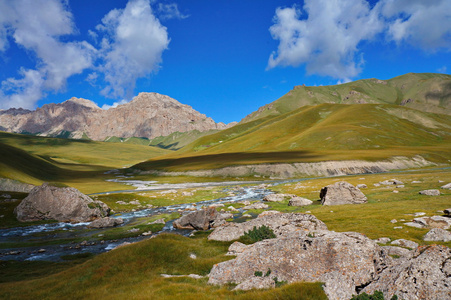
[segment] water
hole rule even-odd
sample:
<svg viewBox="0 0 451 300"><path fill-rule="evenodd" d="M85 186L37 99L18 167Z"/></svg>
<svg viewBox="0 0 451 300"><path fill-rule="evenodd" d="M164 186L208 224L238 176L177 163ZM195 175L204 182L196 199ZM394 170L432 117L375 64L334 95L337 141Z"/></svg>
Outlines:
<svg viewBox="0 0 451 300"><path fill-rule="evenodd" d="M89 242L83 246L79 243L69 242L64 243L64 239L79 239L89 240L93 238L102 238L98 235L106 229L92 229L87 227L88 223L78 223L74 224L66 223L53 223L47 224L4 229L0 229L0 237L3 243L13 243L28 242L33 243L57 241L62 241L61 244L18 248L0 249L0 260L41 260L60 261L62 255L67 255L80 254L85 252L98 253L109 251L125 242L130 243L149 238L152 236L141 236L110 241L103 241ZM179 204L161 207L150 208L132 212L122 213L111 216L113 218L122 218L124 222L123 226L137 219L165 213L180 212L186 214L191 212L213 204L221 204L248 201L262 200L264 196L273 192L258 186L252 186L234 190L235 195L217 199L202 201L195 203ZM163 187L155 185L155 182L143 182L133 181L132 184L141 186L140 192L144 189L164 189L185 188L189 185L191 187L199 184L184 184L179 187L175 187L171 185ZM164 228L158 234L165 232L170 232L188 235L191 231L174 229L172 225L173 219L165 224ZM208 186L204 182L201 186ZM237 181L232 183L237 186ZM220 185L218 182L213 185Z"/></svg>

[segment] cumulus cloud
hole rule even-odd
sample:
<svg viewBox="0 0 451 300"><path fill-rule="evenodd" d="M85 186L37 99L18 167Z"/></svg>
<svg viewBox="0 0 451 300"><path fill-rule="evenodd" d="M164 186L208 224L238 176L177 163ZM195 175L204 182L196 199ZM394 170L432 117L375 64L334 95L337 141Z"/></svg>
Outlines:
<svg viewBox="0 0 451 300"><path fill-rule="evenodd" d="M380 3L382 15L387 19L388 27L388 39L398 43L405 42L427 51L436 51L442 49L451 50L451 1L447 0L431 0L427 1L421 0L385 0Z"/></svg>
<svg viewBox="0 0 451 300"><path fill-rule="evenodd" d="M165 20L170 19L185 19L189 17L189 15L185 15L180 12L176 3L167 4L159 3L158 6L158 10L159 16L160 18Z"/></svg>
<svg viewBox="0 0 451 300"><path fill-rule="evenodd" d="M317 74L340 79L342 83L359 74L364 63L364 58L359 46L363 41L373 41L379 34L389 41L393 41L399 44L406 42L427 51L436 51L442 49L451 50L451 0L381 0L372 9L366 0L306 0L302 9L297 6L276 9L274 24L269 28L272 38L279 41L278 49L271 54L269 58L267 70L278 66L296 66L304 65L308 74Z"/></svg>
<svg viewBox="0 0 451 300"><path fill-rule="evenodd" d="M101 91L103 95L121 99L130 99L137 79L158 71L162 58L162 52L168 47L169 41L166 27L162 26L152 10L149 0L130 0L124 9L114 9L105 15L98 26L87 32L88 36L95 42L96 47L85 41L74 41L73 36L78 32L66 0L0 0L0 53L7 51L12 41L27 52L31 60L37 62L34 69L20 69L17 78L8 78L1 83L0 98L0 108L20 107L33 109L37 102L50 91L58 91L64 88L68 78L85 70L91 70L85 81L98 88L103 80L107 86ZM176 4L157 5L157 9L166 18L182 18L187 17L180 13Z"/></svg>
<svg viewBox="0 0 451 300"><path fill-rule="evenodd" d="M159 21L153 13L149 0L130 0L124 9L115 9L109 12L102 20L102 24L97 26L97 30L103 34L101 45L101 51L103 59L103 63L99 68L104 74L104 78L108 85L102 92L103 95L113 97L124 97L130 99L132 95L136 80L157 71L162 60L162 53L168 47L169 41L167 30Z"/></svg>
<svg viewBox="0 0 451 300"><path fill-rule="evenodd" d="M85 69L92 66L96 50L86 42L62 42L60 37L76 33L71 14L63 3L57 0L38 0L32 1L18 0L16 1L0 1L0 52L8 49L8 37L11 37L14 42L36 56L37 62L35 70L21 69L19 73L23 77L19 79L9 78L2 83L1 101L0 106L6 108L12 105L27 108L33 108L35 104L43 95L46 90L59 90L64 87L68 77L80 73Z"/></svg>

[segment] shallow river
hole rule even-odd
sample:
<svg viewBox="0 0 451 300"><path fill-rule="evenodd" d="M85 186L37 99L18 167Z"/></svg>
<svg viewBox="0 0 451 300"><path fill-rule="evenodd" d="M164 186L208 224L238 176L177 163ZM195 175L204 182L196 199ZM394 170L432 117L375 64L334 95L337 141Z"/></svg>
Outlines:
<svg viewBox="0 0 451 300"><path fill-rule="evenodd" d="M87 228L88 223L79 223L75 224L65 223L53 223L51 224L39 225L4 229L0 229L0 237L3 243L34 242L46 242L50 243L54 240L56 244L52 245L39 246L16 248L0 249L0 260L44 260L59 261L63 255L70 255L84 253L102 253L110 250L125 242L134 242L152 237L150 236L141 236L110 241L101 241L82 243L65 243L64 239L70 240L74 239L89 240L93 238L99 239L101 232L106 229L91 229ZM145 209L133 212L117 214L110 217L124 219L124 225L136 219L165 213L180 212L183 214L189 213L189 210L197 210L204 206L208 206L212 204L240 202L246 200L251 201L262 200L264 196L273 192L258 186L250 186L234 190L235 196L231 196L222 198L186 204L182 204ZM197 187L236 185L248 183L252 184L257 182L233 182L211 183L188 183L177 185L166 184L164 185L159 185L154 182L132 181L126 181L131 185L138 188L137 190L131 190L116 192L113 193L130 192L141 192L147 190L164 190ZM163 232L172 232L187 235L191 232L187 230L175 230L172 225L172 221L168 221L162 231L151 235L159 234ZM243 212L242 209L237 216L240 217Z"/></svg>

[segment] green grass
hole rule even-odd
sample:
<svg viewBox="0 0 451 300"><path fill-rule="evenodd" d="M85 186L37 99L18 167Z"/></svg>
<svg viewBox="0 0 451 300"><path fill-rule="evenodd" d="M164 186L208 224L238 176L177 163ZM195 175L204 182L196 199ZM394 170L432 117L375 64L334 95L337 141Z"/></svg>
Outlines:
<svg viewBox="0 0 451 300"><path fill-rule="evenodd" d="M411 157L420 155L434 162L450 164L449 157L451 157L451 116L427 113L400 106L381 104L361 104L357 105L331 104L322 104L314 106L305 106L278 116L270 116L248 123L241 123L231 128L199 139L178 151L137 164L133 168L149 170L182 171L208 169L247 164L307 162L356 159L369 160L382 160L397 156Z"/></svg>
<svg viewBox="0 0 451 300"><path fill-rule="evenodd" d="M129 298L134 299L253 299L257 297L264 299L326 299L319 283L299 283L285 286L281 288L265 291L236 292L227 287L211 286L206 284L206 279L198 280L187 278L162 278L160 274L194 274L207 275L214 264L229 259L224 254L227 250L229 243L207 241L203 234L195 238L187 238L182 236L165 234L152 239L126 246L98 256L84 263L68 269L60 273L32 280L6 283L0 284L0 299L59 299L63 298L78 299L90 299L107 297L113 299ZM190 254L195 254L197 259L190 258Z"/></svg>

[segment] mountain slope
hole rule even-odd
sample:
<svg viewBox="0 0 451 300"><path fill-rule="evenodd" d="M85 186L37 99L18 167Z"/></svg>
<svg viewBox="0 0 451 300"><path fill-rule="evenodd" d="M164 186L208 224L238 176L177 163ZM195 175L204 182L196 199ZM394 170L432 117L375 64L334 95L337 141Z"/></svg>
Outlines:
<svg viewBox="0 0 451 300"><path fill-rule="evenodd" d="M332 104L326 103L313 106L305 106L278 116L269 116L245 123L241 123L231 128L202 138L174 153L139 164L137 168L146 170L155 169L198 169L231 165L285 162L313 162L317 161L361 159L368 160L386 159L395 156L413 157L419 154L432 161L449 163L448 160L451 156L451 116L428 113L397 105L377 104ZM236 160L231 159L234 155Z"/></svg>
<svg viewBox="0 0 451 300"><path fill-rule="evenodd" d="M100 109L94 102L84 99L73 98L59 104L47 104L35 111L16 109L11 109L4 111L0 111L0 130L11 132L37 134L43 136L55 136L68 137L80 139L85 138L100 141L113 136L121 138L138 137L153 138L161 136L166 136L174 132L184 132L193 130L204 131L215 129L223 129L227 127L224 123L216 123L211 119L196 111L191 107L167 96L154 93L141 93L130 102L107 110Z"/></svg>
<svg viewBox="0 0 451 300"><path fill-rule="evenodd" d="M394 104L416 109L421 111L438 113L443 114L451 114L451 76L444 74L423 73L419 74L411 73L387 80L367 79L338 85L313 87L297 86L285 95L277 100L260 108L243 119L242 122L247 122L267 116L272 116L286 113L303 106L310 105L316 105L324 103L351 104L377 103L384 104Z"/></svg>

